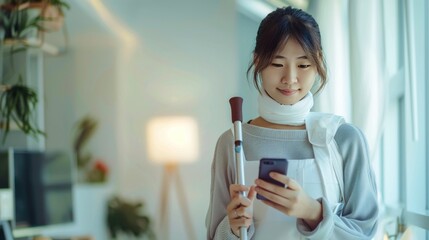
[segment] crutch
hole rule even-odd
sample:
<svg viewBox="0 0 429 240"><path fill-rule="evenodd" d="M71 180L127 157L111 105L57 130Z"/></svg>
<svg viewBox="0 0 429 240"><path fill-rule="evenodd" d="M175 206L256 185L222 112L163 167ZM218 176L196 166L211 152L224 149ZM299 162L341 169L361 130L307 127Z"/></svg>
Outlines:
<svg viewBox="0 0 429 240"><path fill-rule="evenodd" d="M242 145L242 105L243 99L240 97L233 97L229 99L231 110L232 121L234 126L234 148L235 156L236 174L236 178L235 182L241 185L245 185L244 166L244 157ZM247 240L247 230L244 226L240 228L240 236L239 236L241 240ZM243 192L240 192L241 195L245 197L247 193Z"/></svg>

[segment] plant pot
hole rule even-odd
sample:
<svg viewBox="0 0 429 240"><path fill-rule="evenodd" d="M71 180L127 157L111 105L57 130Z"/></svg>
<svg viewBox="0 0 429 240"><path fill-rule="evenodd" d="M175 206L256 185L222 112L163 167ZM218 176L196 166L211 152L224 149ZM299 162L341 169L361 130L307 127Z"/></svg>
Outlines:
<svg viewBox="0 0 429 240"><path fill-rule="evenodd" d="M43 10L42 8L41 16L42 16L44 20L43 20L41 25L43 29L43 31L51 32L60 31L64 24L64 16L60 9L56 6L52 5L47 5Z"/></svg>

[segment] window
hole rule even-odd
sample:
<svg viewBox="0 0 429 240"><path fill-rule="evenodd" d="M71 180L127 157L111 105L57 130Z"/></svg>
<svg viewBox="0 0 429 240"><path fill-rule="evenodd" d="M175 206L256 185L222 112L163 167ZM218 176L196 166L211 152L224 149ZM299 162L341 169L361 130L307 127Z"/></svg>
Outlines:
<svg viewBox="0 0 429 240"><path fill-rule="evenodd" d="M413 1L407 1L397 0L395 5L389 0L383 0L384 28L385 75L389 84L388 88L389 96L386 112L385 127L380 148L379 175L379 187L381 194L381 200L388 212L394 212L399 213L400 220L407 226L412 226L413 236L417 239L424 239L429 240L429 189L429 138L429 89L429 71L427 67L429 63L429 18L425 13L429 12L429 3L423 0Z"/></svg>

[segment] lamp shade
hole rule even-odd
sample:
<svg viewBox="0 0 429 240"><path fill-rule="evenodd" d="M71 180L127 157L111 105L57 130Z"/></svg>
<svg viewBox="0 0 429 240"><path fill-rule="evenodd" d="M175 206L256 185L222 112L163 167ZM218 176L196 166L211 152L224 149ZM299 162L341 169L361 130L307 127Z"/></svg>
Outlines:
<svg viewBox="0 0 429 240"><path fill-rule="evenodd" d="M147 133L147 145L148 155L151 161L163 164L175 164L187 162L192 162L196 160L198 155L198 129L196 121L193 118L184 116L171 116L167 117L158 117L149 121L146 131Z"/></svg>

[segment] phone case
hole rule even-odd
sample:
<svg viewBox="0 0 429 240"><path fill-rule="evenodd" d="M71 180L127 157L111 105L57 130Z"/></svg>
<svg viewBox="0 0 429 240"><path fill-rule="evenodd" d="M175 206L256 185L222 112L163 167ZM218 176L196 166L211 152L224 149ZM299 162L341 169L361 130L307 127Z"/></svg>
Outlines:
<svg viewBox="0 0 429 240"><path fill-rule="evenodd" d="M271 172L277 172L286 175L288 163L286 159L282 158L264 158L260 160L259 169L259 173L258 178L259 178L265 181L284 187L284 184L273 179L269 176L270 171ZM257 195L257 199L263 200L267 200L266 198L258 194Z"/></svg>

